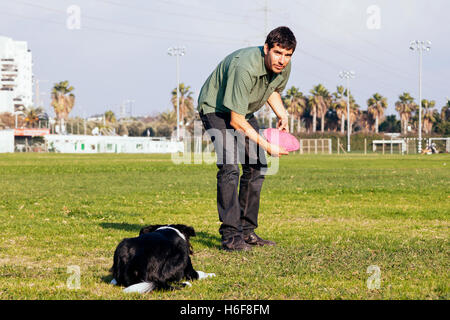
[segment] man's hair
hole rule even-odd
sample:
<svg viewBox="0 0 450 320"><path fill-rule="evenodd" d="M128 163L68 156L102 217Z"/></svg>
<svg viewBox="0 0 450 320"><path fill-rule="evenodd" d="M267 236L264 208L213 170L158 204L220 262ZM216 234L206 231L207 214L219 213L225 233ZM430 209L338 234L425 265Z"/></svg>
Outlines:
<svg viewBox="0 0 450 320"><path fill-rule="evenodd" d="M271 31L268 35L265 42L268 46L269 50L275 46L276 45L288 50L292 49L294 52L297 44L296 39L293 33L288 27L282 26Z"/></svg>

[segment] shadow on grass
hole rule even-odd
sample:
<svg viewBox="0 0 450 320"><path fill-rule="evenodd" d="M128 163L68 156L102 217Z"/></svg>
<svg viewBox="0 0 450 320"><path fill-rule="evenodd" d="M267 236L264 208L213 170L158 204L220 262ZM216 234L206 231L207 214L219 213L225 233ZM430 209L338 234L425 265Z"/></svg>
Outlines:
<svg viewBox="0 0 450 320"><path fill-rule="evenodd" d="M100 223L100 226L105 229L114 229L126 231L135 231L137 237L139 234L139 232L143 226L143 225L132 224L124 223Z"/></svg>
<svg viewBox="0 0 450 320"><path fill-rule="evenodd" d="M201 244L209 248L221 248L221 242L220 237L205 232L199 231L201 232L196 232L196 236L192 240ZM136 232L136 237L139 236L139 231L145 226L141 225L124 223L100 223L100 226L105 229L114 229L132 232Z"/></svg>
<svg viewBox="0 0 450 320"><path fill-rule="evenodd" d="M112 287L113 285L112 286L111 282L113 278L112 274L107 274L109 275L105 275L101 277L102 282L109 284L111 284Z"/></svg>
<svg viewBox="0 0 450 320"><path fill-rule="evenodd" d="M196 242L200 243L210 248L220 248L221 246L221 241L219 236L215 236L210 234L209 233L200 231L201 232L196 232L196 237L192 238Z"/></svg>

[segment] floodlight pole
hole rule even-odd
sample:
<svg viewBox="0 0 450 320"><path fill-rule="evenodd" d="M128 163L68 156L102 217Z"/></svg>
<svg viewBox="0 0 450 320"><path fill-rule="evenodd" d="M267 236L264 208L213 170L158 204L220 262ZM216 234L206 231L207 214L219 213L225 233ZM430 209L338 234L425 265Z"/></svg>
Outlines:
<svg viewBox="0 0 450 320"><path fill-rule="evenodd" d="M349 77L346 77L347 89L347 142L348 140L347 148L347 152L349 152L351 151L350 144L351 146L351 141L350 137L351 133L350 131L351 127L350 118L350 98L349 81Z"/></svg>
<svg viewBox="0 0 450 320"><path fill-rule="evenodd" d="M180 121L179 116L179 56L183 56L185 53L185 47L170 47L168 50L168 54L171 56L176 56L176 67L177 87L176 86L177 100L177 141L181 140L180 139L179 130L179 125Z"/></svg>
<svg viewBox="0 0 450 320"><path fill-rule="evenodd" d="M351 130L350 115L350 95L349 82L350 78L354 78L355 76L355 72L353 71L340 71L339 75L341 79L346 79L347 89L347 152L351 152L351 143L350 134Z"/></svg>
<svg viewBox="0 0 450 320"><path fill-rule="evenodd" d="M422 70L423 50L430 51L431 47L431 41L423 41L415 40L410 42L410 50L419 52L419 117L418 140L418 153L421 154L422 152Z"/></svg>

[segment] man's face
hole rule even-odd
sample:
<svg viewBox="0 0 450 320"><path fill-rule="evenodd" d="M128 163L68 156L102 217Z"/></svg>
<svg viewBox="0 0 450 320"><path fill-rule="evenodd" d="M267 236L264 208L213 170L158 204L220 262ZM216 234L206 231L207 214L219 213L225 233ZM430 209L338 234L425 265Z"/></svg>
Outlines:
<svg viewBox="0 0 450 320"><path fill-rule="evenodd" d="M265 61L265 65L267 70L277 74L282 72L284 68L288 65L293 53L293 49L288 50L283 48L276 45L269 50L268 48L268 44L264 44L264 51L265 55L264 59Z"/></svg>

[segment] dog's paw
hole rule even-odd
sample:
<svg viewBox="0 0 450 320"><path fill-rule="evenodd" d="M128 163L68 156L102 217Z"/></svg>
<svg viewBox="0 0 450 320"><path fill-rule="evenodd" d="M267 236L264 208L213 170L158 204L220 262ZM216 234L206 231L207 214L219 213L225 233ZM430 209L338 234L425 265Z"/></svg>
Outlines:
<svg viewBox="0 0 450 320"><path fill-rule="evenodd" d="M155 287L154 283L142 282L141 283L135 284L128 287L124 289L123 290L124 293L144 293L151 292Z"/></svg>
<svg viewBox="0 0 450 320"><path fill-rule="evenodd" d="M211 277L214 277L217 276L213 273L206 273L202 271L197 271L199 277L199 281L201 279L203 279Z"/></svg>
<svg viewBox="0 0 450 320"><path fill-rule="evenodd" d="M182 283L184 286L188 287L192 287L192 284L190 282L186 281Z"/></svg>

